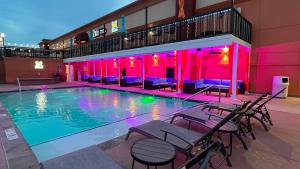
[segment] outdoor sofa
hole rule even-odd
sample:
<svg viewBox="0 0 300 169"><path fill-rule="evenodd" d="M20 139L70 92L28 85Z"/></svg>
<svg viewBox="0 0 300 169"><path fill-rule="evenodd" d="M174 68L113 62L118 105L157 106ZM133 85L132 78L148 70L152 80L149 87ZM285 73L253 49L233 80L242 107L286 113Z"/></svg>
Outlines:
<svg viewBox="0 0 300 169"><path fill-rule="evenodd" d="M155 89L160 89L161 85L169 84L173 84L174 82L174 78L165 78L153 77L149 77L145 80L144 81L144 89L152 90Z"/></svg>
<svg viewBox="0 0 300 169"><path fill-rule="evenodd" d="M102 79L102 83L105 84L118 84L118 77L116 76L104 76Z"/></svg>
<svg viewBox="0 0 300 169"><path fill-rule="evenodd" d="M123 76L120 82L120 86L126 87L133 86L137 86L142 85L142 79L141 77L129 76Z"/></svg>
<svg viewBox="0 0 300 169"><path fill-rule="evenodd" d="M218 85L224 86L222 87L220 91L221 93L225 93L227 96L229 92L230 82L230 80L212 79L201 79L199 80L184 80L183 87L183 92L186 93L192 94L196 93L209 86ZM244 94L245 92L245 85L244 81L240 80L238 80L237 86L239 94ZM211 87L205 92L219 92L219 88L217 87Z"/></svg>
<svg viewBox="0 0 300 169"><path fill-rule="evenodd" d="M88 78L88 82L91 83L100 83L102 79L102 77L97 75L93 76L91 76Z"/></svg>

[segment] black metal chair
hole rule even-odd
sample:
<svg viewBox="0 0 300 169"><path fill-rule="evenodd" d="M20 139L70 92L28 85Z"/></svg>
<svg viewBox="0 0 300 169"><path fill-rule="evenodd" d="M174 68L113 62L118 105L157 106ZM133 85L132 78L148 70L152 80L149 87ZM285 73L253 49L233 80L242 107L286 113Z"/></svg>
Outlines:
<svg viewBox="0 0 300 169"><path fill-rule="evenodd" d="M219 140L217 140L209 145L209 146L199 153L197 154L191 159L186 162L177 169L190 169L195 166L197 166L198 169L208 169L206 168L211 167L213 168L212 164L211 159L214 155L214 154L219 152L226 155L226 151L224 146L222 142ZM220 164L222 164L221 162Z"/></svg>
<svg viewBox="0 0 300 169"><path fill-rule="evenodd" d="M245 150L249 150L248 149L244 141L241 136L241 133L244 133L244 129L243 129L246 125L241 122L241 120L247 111L251 109L255 104L261 100L262 100L265 95L260 96L255 102L251 103L250 101L246 102L242 105L239 107L238 112L234 118L233 118L218 129L218 133L220 132L223 133L228 133L230 137L229 144L230 151L229 155L233 154L232 153L232 138L234 134L238 139L239 139L243 146ZM210 129L217 125L220 121L222 121L224 117L215 115L216 114L210 114L201 110L197 109L197 107L196 107L192 109L187 109L183 111L176 113L172 118L170 123L173 123L174 121L177 117L181 117L189 122L189 125L188 127L190 130L191 126L191 122L194 122ZM222 137L218 134L218 137L220 138ZM236 109L238 108L237 106Z"/></svg>

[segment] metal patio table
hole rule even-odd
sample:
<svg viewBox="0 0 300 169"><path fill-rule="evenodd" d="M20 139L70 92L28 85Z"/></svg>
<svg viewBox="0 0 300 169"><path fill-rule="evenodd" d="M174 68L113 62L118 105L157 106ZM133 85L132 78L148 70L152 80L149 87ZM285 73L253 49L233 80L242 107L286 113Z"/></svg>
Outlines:
<svg viewBox="0 0 300 169"><path fill-rule="evenodd" d="M156 169L158 165L159 166L165 165L171 163L172 163L172 169L174 169L174 161L176 157L176 152L174 147L170 143L157 139L143 139L145 140L138 141L134 143L131 149L131 155L133 159L132 164L132 169L134 168L134 164L136 160L137 161L147 166L147 169L151 166L155 166Z"/></svg>

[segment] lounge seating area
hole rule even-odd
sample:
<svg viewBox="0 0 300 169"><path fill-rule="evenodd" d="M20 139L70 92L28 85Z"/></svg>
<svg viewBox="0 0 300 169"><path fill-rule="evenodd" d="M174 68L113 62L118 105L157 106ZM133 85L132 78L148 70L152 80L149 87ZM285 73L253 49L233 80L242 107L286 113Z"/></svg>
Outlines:
<svg viewBox="0 0 300 169"><path fill-rule="evenodd" d="M135 86L139 86L143 84L142 79L142 77L128 76L123 76L120 82L120 86L124 87Z"/></svg>
<svg viewBox="0 0 300 169"><path fill-rule="evenodd" d="M207 94L213 92L219 92L223 93L227 96L228 96L230 85L230 80L212 79L202 79L198 80L184 80L183 87L183 92L191 94L196 93L209 86L213 86L206 91ZM237 85L238 91L240 94L244 94L245 92L245 85L244 81L240 80L238 80L238 84Z"/></svg>
<svg viewBox="0 0 300 169"><path fill-rule="evenodd" d="M144 89L152 90L156 89L160 89L161 87L161 85L169 84L173 84L175 80L173 79L175 78L166 78L152 77L148 77L148 79L147 77L145 81L144 79Z"/></svg>

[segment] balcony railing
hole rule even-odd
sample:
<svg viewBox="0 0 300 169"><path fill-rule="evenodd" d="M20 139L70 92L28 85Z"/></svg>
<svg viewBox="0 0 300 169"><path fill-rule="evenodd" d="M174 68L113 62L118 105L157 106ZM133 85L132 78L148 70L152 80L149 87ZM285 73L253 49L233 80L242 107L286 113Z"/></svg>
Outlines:
<svg viewBox="0 0 300 169"><path fill-rule="evenodd" d="M68 58L84 56L124 50L144 47L176 42L198 39L217 36L228 34L231 34L247 42L251 43L252 24L248 21L234 8L228 8L197 16L188 18L170 23L148 28L140 31L115 35L111 37L106 37L90 41L89 43L76 46L58 51L54 51L55 55L49 53L49 56L54 56L64 58ZM37 56L34 52L33 57Z"/></svg>
<svg viewBox="0 0 300 169"><path fill-rule="evenodd" d="M0 47L0 58L7 57L21 57L40 58L48 58L59 59L63 58L63 51L55 50L50 50L31 48L27 47L11 46L6 46L4 47Z"/></svg>

